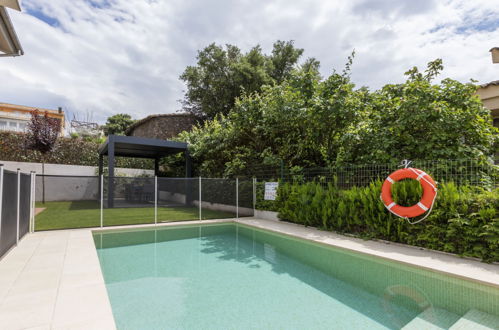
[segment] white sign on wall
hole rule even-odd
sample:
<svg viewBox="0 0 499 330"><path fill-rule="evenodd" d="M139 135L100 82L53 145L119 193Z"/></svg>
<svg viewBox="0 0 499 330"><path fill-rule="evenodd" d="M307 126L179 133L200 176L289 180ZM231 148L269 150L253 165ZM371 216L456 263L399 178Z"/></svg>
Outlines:
<svg viewBox="0 0 499 330"><path fill-rule="evenodd" d="M265 189L264 200L274 200L276 199L278 184L278 182L265 182Z"/></svg>

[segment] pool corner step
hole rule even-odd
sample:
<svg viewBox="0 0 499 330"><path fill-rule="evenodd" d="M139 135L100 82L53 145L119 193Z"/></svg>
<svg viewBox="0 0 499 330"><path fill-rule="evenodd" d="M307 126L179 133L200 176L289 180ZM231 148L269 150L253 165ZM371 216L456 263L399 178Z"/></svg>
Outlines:
<svg viewBox="0 0 499 330"><path fill-rule="evenodd" d="M492 315L475 309L471 309L462 317L454 324L448 330L463 330L467 329L480 330L495 330L499 329L499 316Z"/></svg>
<svg viewBox="0 0 499 330"><path fill-rule="evenodd" d="M430 307L422 312L403 327L402 330L419 330L423 329L428 330L442 330L447 329L454 324L461 317L458 315L443 309L435 308Z"/></svg>

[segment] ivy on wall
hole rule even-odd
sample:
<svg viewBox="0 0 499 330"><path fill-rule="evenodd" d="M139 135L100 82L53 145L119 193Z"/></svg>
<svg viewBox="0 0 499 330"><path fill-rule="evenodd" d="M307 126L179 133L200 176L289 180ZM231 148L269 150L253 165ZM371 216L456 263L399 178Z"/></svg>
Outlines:
<svg viewBox="0 0 499 330"><path fill-rule="evenodd" d="M46 154L45 162L48 163L70 165L98 166L98 151L99 143L79 138L72 138L60 137L57 141L56 146L52 152ZM42 163L42 156L40 152L27 148L25 141L25 134L21 133L7 132L0 132L0 160L4 161L27 162L33 162ZM149 160L120 157L116 159L116 167L147 169L153 169L154 165L153 160ZM105 157L105 164L108 162Z"/></svg>

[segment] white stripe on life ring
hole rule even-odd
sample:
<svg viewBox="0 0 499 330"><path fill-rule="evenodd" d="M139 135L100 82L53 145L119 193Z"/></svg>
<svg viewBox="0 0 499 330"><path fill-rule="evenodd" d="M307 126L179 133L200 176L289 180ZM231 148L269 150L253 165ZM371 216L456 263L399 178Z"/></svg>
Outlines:
<svg viewBox="0 0 499 330"><path fill-rule="evenodd" d="M386 180L390 182L392 184L395 182L389 175Z"/></svg>
<svg viewBox="0 0 499 330"><path fill-rule="evenodd" d="M427 207L420 202L417 203L417 204L422 210L426 211L429 209Z"/></svg>
<svg viewBox="0 0 499 330"><path fill-rule="evenodd" d="M417 176L416 180L419 181L426 175L427 175L425 172L421 171L421 173Z"/></svg>
<svg viewBox="0 0 499 330"><path fill-rule="evenodd" d="M394 206L397 204L394 202L393 202L387 206L388 211L389 210Z"/></svg>

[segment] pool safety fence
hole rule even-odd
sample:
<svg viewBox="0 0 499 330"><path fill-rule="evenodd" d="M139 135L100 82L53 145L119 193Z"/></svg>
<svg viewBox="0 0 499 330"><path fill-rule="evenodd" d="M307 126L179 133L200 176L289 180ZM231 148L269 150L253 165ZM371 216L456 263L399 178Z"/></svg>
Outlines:
<svg viewBox="0 0 499 330"><path fill-rule="evenodd" d="M33 224L35 211L34 199L35 181L35 173L23 173L18 170L15 172L4 169L3 165L0 165L0 258L3 256L23 238L28 232L32 232L34 228Z"/></svg>
<svg viewBox="0 0 499 330"><path fill-rule="evenodd" d="M247 217L254 215L255 197L254 179L202 178L135 177L75 176L36 175L36 204L41 211L35 218L35 230L93 227L139 224L153 224L176 221Z"/></svg>
<svg viewBox="0 0 499 330"><path fill-rule="evenodd" d="M233 178L218 178L196 177L192 178L76 176L36 175L36 181L28 174L19 173L19 184L16 180L18 173L3 170L2 189L2 210L1 251L10 248L26 231L109 226L135 224L155 224L164 222L244 217L253 216L257 204L267 210L273 210L273 200L267 198L266 193L272 196L271 185L267 188L266 182L318 182L326 188L331 184L340 189L348 189L355 186L364 186L376 180L383 180L392 172L401 168L401 164L347 165L336 164L326 168L286 168L282 165L253 167ZM422 169L428 173L439 183L445 182L486 187L491 189L499 187L499 166L491 162L471 160L412 161L409 166ZM19 229L17 229L17 217L19 217ZM32 206L24 207L31 202ZM36 217L34 205L36 201Z"/></svg>

